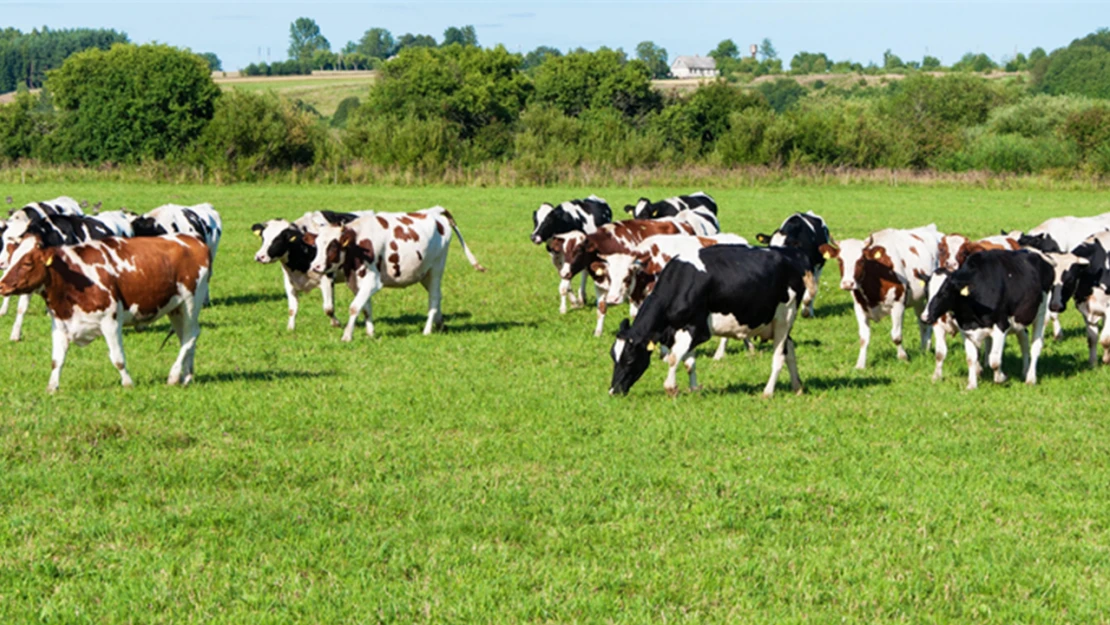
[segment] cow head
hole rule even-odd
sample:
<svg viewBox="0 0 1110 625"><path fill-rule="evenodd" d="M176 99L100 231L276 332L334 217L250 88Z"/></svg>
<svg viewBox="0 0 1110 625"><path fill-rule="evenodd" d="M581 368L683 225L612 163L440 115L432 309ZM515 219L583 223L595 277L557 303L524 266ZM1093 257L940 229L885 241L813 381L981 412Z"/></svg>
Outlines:
<svg viewBox="0 0 1110 625"><path fill-rule="evenodd" d="M168 233L164 227L156 221L154 217L148 216L142 216L134 219L131 223L134 235L135 237L154 236L160 236Z"/></svg>
<svg viewBox="0 0 1110 625"><path fill-rule="evenodd" d="M919 279L925 281L928 294L928 303L925 310L921 315L922 321L929 325L934 325L944 317L955 305L958 298L970 296L969 276L967 270L950 271L944 268L940 268L930 275L926 275L921 272L915 271L915 276Z"/></svg>
<svg viewBox="0 0 1110 625"><path fill-rule="evenodd" d="M840 284L841 290L852 291L858 288L858 281L863 269L863 256L866 243L858 239L843 239L837 245L827 244L822 244L818 249L824 259L837 259L842 278Z"/></svg>
<svg viewBox="0 0 1110 625"><path fill-rule="evenodd" d="M316 247L316 254L310 266L310 272L322 274L331 272L343 264L350 247L354 244L357 236L354 230L348 227L330 226L322 228L316 235L305 234L305 242Z"/></svg>
<svg viewBox="0 0 1110 625"><path fill-rule="evenodd" d="M1045 233L1034 235L1021 234L1017 239L1018 244L1024 248L1032 248L1045 253L1060 253L1062 251L1059 245L1051 236Z"/></svg>
<svg viewBox="0 0 1110 625"><path fill-rule="evenodd" d="M5 296L16 294L32 293L44 285L47 278L47 269L54 260L57 249L44 249L41 241L36 235L28 235L23 237L18 241L10 258L10 265L0 282L0 295Z"/></svg>
<svg viewBox="0 0 1110 625"><path fill-rule="evenodd" d="M565 280L569 280L582 269L580 262L584 257L587 238L584 233L577 231L553 236L547 240L546 246L553 263L559 272L560 277Z"/></svg>
<svg viewBox="0 0 1110 625"><path fill-rule="evenodd" d="M555 228L557 219L555 207L549 203L544 203L532 214L534 228L531 237L532 242L537 245L542 243L549 239L556 233Z"/></svg>
<svg viewBox="0 0 1110 625"><path fill-rule="evenodd" d="M5 271L8 267L13 253L30 226L30 222L25 220L12 219L7 222L7 225L0 237L0 271Z"/></svg>
<svg viewBox="0 0 1110 625"><path fill-rule="evenodd" d="M940 266L952 271L956 270L963 261L961 254L969 239L965 236L960 234L949 234L941 237L938 246L938 262ZM966 253L962 256L966 257Z"/></svg>
<svg viewBox="0 0 1110 625"><path fill-rule="evenodd" d="M305 245L304 234L299 229L282 219L276 219L252 225L252 232L261 239L261 247L255 255L255 261L264 265L286 257L293 245Z"/></svg>
<svg viewBox="0 0 1110 625"><path fill-rule="evenodd" d="M1044 255L1050 259L1054 269L1054 280L1048 309L1057 313L1065 311L1067 301L1073 295L1081 277L1094 268L1097 272L1097 267L1092 267L1090 259L1070 253L1049 253Z"/></svg>
<svg viewBox="0 0 1110 625"><path fill-rule="evenodd" d="M600 278L604 280L604 287L599 281L599 288L606 290L605 302L609 305L617 305L623 302L632 292L641 273L653 264L651 254L644 252L635 252L626 254L615 254L605 257L602 262L594 263L599 266L590 273L598 275L595 281ZM662 269L656 268L655 274Z"/></svg>
<svg viewBox="0 0 1110 625"><path fill-rule="evenodd" d="M624 319L620 324L616 340L610 352L614 367L609 394L614 395L626 395L630 389L642 376L649 366L652 353L656 347L653 341L633 337L628 319Z"/></svg>
<svg viewBox="0 0 1110 625"><path fill-rule="evenodd" d="M645 214L651 203L648 198L641 197L634 205L626 205L624 208L625 212L630 213L634 219L639 219L650 218L651 216Z"/></svg>

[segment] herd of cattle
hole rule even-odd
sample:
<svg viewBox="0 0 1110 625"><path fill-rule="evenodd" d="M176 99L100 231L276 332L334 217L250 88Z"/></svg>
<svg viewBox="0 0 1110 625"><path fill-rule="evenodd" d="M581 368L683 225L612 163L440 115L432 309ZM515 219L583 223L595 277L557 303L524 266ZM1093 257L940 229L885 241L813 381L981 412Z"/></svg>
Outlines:
<svg viewBox="0 0 1110 625"><path fill-rule="evenodd" d="M601 336L607 308L629 300L633 322L622 320L610 353L614 365L610 394L625 394L647 370L655 350L669 366L663 389L676 394L678 364L685 366L691 389L696 389L695 348L714 336L722 338L714 359L724 357L727 338L772 342L772 370L763 395L772 396L781 369L786 364L794 391L802 389L791 332L798 313L812 318L820 276L827 260L838 261L842 289L852 294L861 343L856 368L865 368L871 323L892 316L891 336L901 360L908 357L901 341L905 309L915 310L923 351L935 340L935 379L941 378L948 336L962 336L968 360L968 389L977 387L980 348L987 349L995 382L1005 381L1000 364L1006 334L1017 334L1022 348L1024 380L1033 385L1048 318L1060 338L1059 312L1073 299L1087 326L1090 365L1097 365L1097 345L1103 345L1103 363L1110 363L1110 331L1104 320L1110 303L1110 215L1053 218L1027 232L1014 231L979 239L939 232L934 224L914 229L884 229L862 239L833 240L825 221L813 212L792 214L771 235L757 234L755 246L736 234L721 233L714 199L701 192L654 202L644 198L624 208L632 218L614 222L608 202L596 197L542 205L533 214L532 243L544 244L559 274L560 312L586 303L586 279L594 281L597 298L596 336ZM11 339L19 340L31 293L43 295L52 321L52 367L48 390L55 391L70 342L84 345L103 335L124 387L132 385L123 352L122 327L144 326L166 315L181 344L167 383L191 383L201 308L208 304L208 285L222 232L221 218L210 204L161 206L143 215L116 210L86 216L77 201L62 197L16 209L0 225L1 316L7 312L9 296L20 296ZM353 294L342 339L351 342L359 315L364 317L366 335L373 336L371 297L383 287L406 287L420 282L429 295L425 335L443 325L441 285L452 235L457 236L472 267L484 271L464 241L452 214L439 207L405 213L313 211L296 220L274 219L251 226L261 242L255 261L281 264L288 303L288 329L294 330L300 295L320 287L324 311L335 327L334 283L345 280ZM571 282L582 276L576 293Z"/></svg>

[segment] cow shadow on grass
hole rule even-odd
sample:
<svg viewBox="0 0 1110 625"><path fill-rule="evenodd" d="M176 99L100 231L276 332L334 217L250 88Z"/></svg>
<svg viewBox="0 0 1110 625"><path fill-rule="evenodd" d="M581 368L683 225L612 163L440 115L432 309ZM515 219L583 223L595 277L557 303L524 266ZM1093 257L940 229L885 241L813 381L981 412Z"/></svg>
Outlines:
<svg viewBox="0 0 1110 625"><path fill-rule="evenodd" d="M802 377L803 388L808 392L853 389L863 389L878 386L886 386L892 384L892 379L885 376L817 376L813 377ZM752 381L734 382L723 388L709 389L705 392L713 394L761 394L766 384L766 378L761 381ZM789 383L789 377L785 374L778 382L776 386L776 393L792 393Z"/></svg>
<svg viewBox="0 0 1110 625"><path fill-rule="evenodd" d="M287 370L250 370L248 371L223 371L215 373L202 373L195 376L195 382L206 384L236 382L277 381L303 379L315 379L327 377L335 377L339 373L335 370L313 371Z"/></svg>
<svg viewBox="0 0 1110 625"><path fill-rule="evenodd" d="M444 314L444 327L436 332L445 334L468 333L485 333L500 332L518 328L534 328L539 326L536 322L505 321L479 322L465 321L473 317L471 313L465 312ZM390 337L403 337L422 334L427 319L426 315L414 314L410 313L391 317L374 317L375 332ZM360 326L364 319L360 317L359 322Z"/></svg>
<svg viewBox="0 0 1110 625"><path fill-rule="evenodd" d="M269 293L252 293L235 295L211 299L211 305L216 307L223 306L249 305L258 303L276 301L285 301L287 297L284 292L273 292Z"/></svg>
<svg viewBox="0 0 1110 625"><path fill-rule="evenodd" d="M1050 353L1042 352L1037 362L1037 375L1039 379L1049 377L1069 378L1091 370L1088 364L1088 354L1085 344L1082 351L1073 353L1063 352ZM1016 365L1012 367L1014 374L1020 380L1021 366L1020 353L1015 358L1004 358L1003 370L1009 374L1011 361ZM990 367L984 366L988 371Z"/></svg>
<svg viewBox="0 0 1110 625"><path fill-rule="evenodd" d="M826 304L815 305L815 310L816 318L820 319L828 317L840 316L850 312L854 312L854 303L850 302L838 302ZM799 321L807 321L799 315Z"/></svg>

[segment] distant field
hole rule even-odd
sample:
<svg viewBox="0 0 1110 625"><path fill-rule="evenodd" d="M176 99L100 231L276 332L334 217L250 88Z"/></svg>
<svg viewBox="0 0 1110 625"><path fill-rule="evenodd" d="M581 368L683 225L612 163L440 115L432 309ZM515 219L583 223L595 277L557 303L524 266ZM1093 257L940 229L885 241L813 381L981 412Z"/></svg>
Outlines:
<svg viewBox="0 0 1110 625"><path fill-rule="evenodd" d="M222 78L218 72L214 77L215 82L226 90L231 89L257 91L271 90L286 97L301 100L311 105L326 118L332 116L343 99L354 96L364 100L376 77L376 72L317 72L310 76L276 76L272 77L231 75Z"/></svg>
<svg viewBox="0 0 1110 625"><path fill-rule="evenodd" d="M712 363L710 343L698 368L704 391L671 399L662 392L663 366L656 362L627 398L608 397L611 336L627 309L612 310L603 340L592 338L593 311L557 314L557 278L544 250L527 241L536 205L595 192L620 208L642 195L661 197L693 188L405 188L250 185L53 184L7 188L17 203L67 194L112 208L210 201L223 213L225 229L197 353L197 384L185 390L163 385L176 350L162 344L167 323L123 338L136 389L122 390L103 341L70 350L58 395L48 397L49 323L36 299L21 344L0 344L0 507L0 622L638 622L1107 622L1110 611L1110 426L1105 415L1110 369L1087 370L1086 347L1074 308L1065 313L1066 340L1046 345L1038 387L1012 383L966 392L962 350L953 344L943 382L931 384L933 357L920 353L909 318L910 363L897 362L886 320L874 329L869 370L855 372L856 325L835 265L823 274L815 319L800 319L794 331L805 395L791 395L785 373L773 400L758 397L771 365L767 347ZM297 331L289 333L279 267L256 265L250 223L314 209L415 209L439 203L451 209L487 274L472 271L455 242L444 286L445 333L420 336L426 299L422 288L379 293L373 301L379 337L343 344L320 312L318 293L303 298ZM714 189L725 229L752 238L797 210L824 214L835 237L861 236L874 229L936 222L942 230L981 234L1032 226L1050 215L1110 212L1110 197L1103 191L991 190L942 186L784 186ZM1014 378L1021 364L1011 339L1004 367ZM340 310L352 296L340 286Z"/></svg>

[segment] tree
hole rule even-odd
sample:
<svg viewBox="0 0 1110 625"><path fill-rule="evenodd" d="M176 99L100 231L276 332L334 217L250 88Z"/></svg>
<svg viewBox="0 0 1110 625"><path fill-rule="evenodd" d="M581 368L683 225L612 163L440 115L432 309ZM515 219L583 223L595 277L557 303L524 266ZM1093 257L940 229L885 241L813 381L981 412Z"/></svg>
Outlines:
<svg viewBox="0 0 1110 625"><path fill-rule="evenodd" d="M356 52L372 58L387 59L393 54L395 43L394 38L388 29L375 27L366 31L356 46L350 53ZM349 53L346 49L343 53L347 54Z"/></svg>
<svg viewBox="0 0 1110 625"><path fill-rule="evenodd" d="M932 70L936 70L941 67L941 63L938 58L933 56L925 55L921 63L921 68L928 71Z"/></svg>
<svg viewBox="0 0 1110 625"><path fill-rule="evenodd" d="M442 46L445 46L457 43L464 46L478 46L478 41L475 29L473 25L468 25L461 28L455 27L448 27L444 32Z"/></svg>
<svg viewBox="0 0 1110 625"><path fill-rule="evenodd" d="M766 98L767 102L777 113L781 113L791 107L807 93L806 89L793 79L787 78L779 78L774 81L761 83L757 89Z"/></svg>
<svg viewBox="0 0 1110 625"><path fill-rule="evenodd" d="M70 56L59 69L50 73L47 84L59 112L58 151L61 159L93 163L105 161L134 162L144 159L161 159L181 152L199 136L212 116L220 90L213 82L207 62L197 54L160 44L141 45L117 44L107 51L93 49Z"/></svg>
<svg viewBox="0 0 1110 625"><path fill-rule="evenodd" d="M222 71L222 63L216 54L211 52L201 53L200 55L208 64L210 71Z"/></svg>
<svg viewBox="0 0 1110 625"><path fill-rule="evenodd" d="M561 57L562 55L561 51L556 48L541 45L526 54L523 59L521 69L525 71L533 70L543 64L547 59Z"/></svg>
<svg viewBox="0 0 1110 625"><path fill-rule="evenodd" d="M1101 98L1110 98L1110 52L1105 48L1094 45L1073 45L1056 51L1049 56L1043 75L1036 81L1038 90L1052 95L1075 94Z"/></svg>
<svg viewBox="0 0 1110 625"><path fill-rule="evenodd" d="M565 56L549 59L536 69L534 81L536 101L553 105L569 116L578 116L587 110L611 107L616 108L627 117L634 118L661 107L661 95L651 87L651 73L647 66L639 60L627 61L622 51L602 48L594 52L573 52Z"/></svg>
<svg viewBox="0 0 1110 625"><path fill-rule="evenodd" d="M790 74L818 74L827 72L832 64L829 58L823 53L811 53L803 51L794 55L791 60L790 65Z"/></svg>
<svg viewBox="0 0 1110 625"><path fill-rule="evenodd" d="M883 68L888 71L902 69L905 67L904 62L888 48L884 53L883 58Z"/></svg>
<svg viewBox="0 0 1110 625"><path fill-rule="evenodd" d="M764 61L770 60L774 60L778 58L777 52L769 38L764 38L759 47L759 53Z"/></svg>
<svg viewBox="0 0 1110 625"><path fill-rule="evenodd" d="M952 67L953 70L962 71L986 72L996 68L997 66L991 58L984 53L975 54L968 52L956 63Z"/></svg>
<svg viewBox="0 0 1110 625"><path fill-rule="evenodd" d="M437 47L437 43L434 37L427 35L415 35L411 33L406 33L398 38L392 54L397 54L401 51L408 48L429 47Z"/></svg>
<svg viewBox="0 0 1110 625"><path fill-rule="evenodd" d="M1035 47L1030 53L1028 59L1028 65L1032 66L1034 64L1041 60L1046 58L1047 54L1045 50L1040 47Z"/></svg>
<svg viewBox="0 0 1110 625"><path fill-rule="evenodd" d="M310 63L314 53L318 50L330 51L330 43L321 33L319 27L313 19L302 17L294 21L290 27L290 45L288 51L288 57L301 63Z"/></svg>
<svg viewBox="0 0 1110 625"><path fill-rule="evenodd" d="M708 53L708 56L712 57L719 65L728 58L734 60L739 58L739 49L733 40L727 39L720 42L716 48Z"/></svg>
<svg viewBox="0 0 1110 625"><path fill-rule="evenodd" d="M670 73L670 68L667 62L667 51L663 48L650 41L643 41L636 46L636 50L637 58L647 66L653 78L666 78Z"/></svg>

